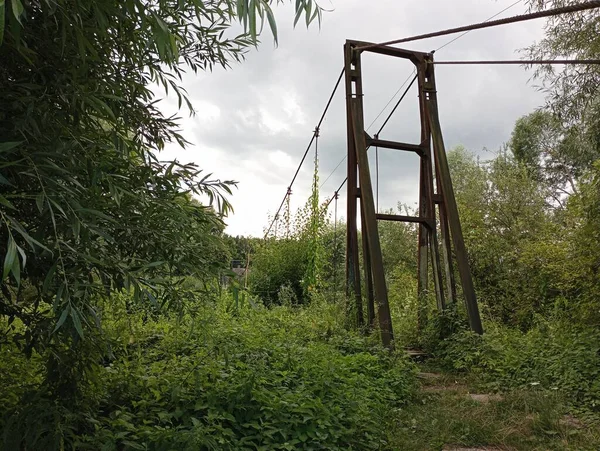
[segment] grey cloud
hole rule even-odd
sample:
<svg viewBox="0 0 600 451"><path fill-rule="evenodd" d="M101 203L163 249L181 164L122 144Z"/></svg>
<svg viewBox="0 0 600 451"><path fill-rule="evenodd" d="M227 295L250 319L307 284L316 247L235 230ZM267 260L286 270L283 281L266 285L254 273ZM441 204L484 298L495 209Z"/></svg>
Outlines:
<svg viewBox="0 0 600 451"><path fill-rule="evenodd" d="M218 177L227 178L233 166L244 194L257 200L255 209L243 211L247 216L229 218L233 232L244 231L258 235L266 222L266 212L276 209L295 169L276 166L268 157L272 152L282 151L297 163L304 151L343 63L342 47L345 39L381 41L484 20L509 5L511 1L466 0L450 2L446 0L376 1L345 0L332 2L336 10L325 14L321 31L316 26L307 31L302 25L292 29L292 5L278 7L279 47L275 49L267 32L258 50L251 51L244 62L227 71L218 69L198 77L186 76L185 85L194 101L216 105L221 115L210 120L196 118L185 121L185 135L197 144L194 154L202 161L202 147L217 149L230 164L218 168ZM530 74L520 67L472 66L438 66L436 70L441 120L447 148L461 144L485 157L484 147L495 150L508 140L515 120L543 103L542 95L527 84ZM484 59L517 58L516 49L529 45L541 36L541 21L472 32L436 53L436 59ZM365 56L363 66L365 81L365 124L369 124L410 73L411 65L388 58ZM380 207L395 207L399 200L410 203L416 196L417 165L414 156L392 151L380 151ZM325 179L344 155L346 143L343 83L322 126L319 148L321 182ZM385 136L391 139L417 140L419 136L417 98L414 88L386 128ZM309 192L312 172L312 152L299 176L293 199L295 207L303 204ZM429 51L440 46L456 36L448 36L426 41L405 44L406 48ZM345 176L345 162L323 187L322 196L328 197ZM269 130L265 112L286 128ZM285 107L287 97L297 99L297 111ZM502 16L524 12L524 5L518 5ZM245 182L245 174L249 173L262 184ZM341 214L346 203L342 196L339 206ZM373 133L385 117L385 113L373 127Z"/></svg>

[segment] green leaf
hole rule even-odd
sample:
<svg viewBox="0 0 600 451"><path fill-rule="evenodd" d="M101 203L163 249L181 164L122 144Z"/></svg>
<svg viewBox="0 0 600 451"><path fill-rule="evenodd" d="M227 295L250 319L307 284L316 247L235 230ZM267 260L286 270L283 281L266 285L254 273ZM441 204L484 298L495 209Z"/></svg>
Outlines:
<svg viewBox="0 0 600 451"><path fill-rule="evenodd" d="M171 48L171 51L175 59L178 58L179 54L176 37L174 34L170 34L169 36L169 40Z"/></svg>
<svg viewBox="0 0 600 451"><path fill-rule="evenodd" d="M158 15L154 14L155 19L161 30L167 35L171 34L167 25Z"/></svg>
<svg viewBox="0 0 600 451"><path fill-rule="evenodd" d="M247 30L247 0L238 0L237 3L237 16L242 19L244 30Z"/></svg>
<svg viewBox="0 0 600 451"><path fill-rule="evenodd" d="M106 116L112 120L116 122L116 118L111 108L103 101L98 98L90 95L87 99L88 103L101 115Z"/></svg>
<svg viewBox="0 0 600 451"><path fill-rule="evenodd" d="M97 216L104 219L112 222L116 222L113 218L100 211L92 209L86 208L82 208L76 211L78 211L78 212L91 214L92 215Z"/></svg>
<svg viewBox="0 0 600 451"><path fill-rule="evenodd" d="M319 25L321 21L321 10L319 6L317 4L311 18L309 19L308 24L312 23L315 18L318 17L319 17Z"/></svg>
<svg viewBox="0 0 600 451"><path fill-rule="evenodd" d="M4 263L2 280L6 279L13 266L16 255L17 250L16 249L16 244L12 236L9 236L7 248L7 252L5 256Z"/></svg>
<svg viewBox="0 0 600 451"><path fill-rule="evenodd" d="M24 251L21 247L17 245L16 248L18 252L21 256L23 264L22 262L23 269L24 268L25 268L27 260L27 259L26 255Z"/></svg>
<svg viewBox="0 0 600 451"><path fill-rule="evenodd" d="M43 283L42 292L44 293L48 293L50 286L51 283L53 278L58 264L58 259L51 267L46 275L46 276Z"/></svg>
<svg viewBox="0 0 600 451"><path fill-rule="evenodd" d="M154 308L158 308L158 303L156 298L151 292L147 290L143 290L149 300Z"/></svg>
<svg viewBox="0 0 600 451"><path fill-rule="evenodd" d="M21 17L24 11L24 8L20 0L11 0L12 6L12 11L15 18L20 24L21 22Z"/></svg>
<svg viewBox="0 0 600 451"><path fill-rule="evenodd" d="M62 311L61 315L52 332L53 333L55 333L64 323L71 310L70 305L66 305L68 306Z"/></svg>
<svg viewBox="0 0 600 451"><path fill-rule="evenodd" d="M302 8L298 8L298 6L297 5L295 18L293 24L294 28L297 24L301 16L302 16L303 10Z"/></svg>
<svg viewBox="0 0 600 451"><path fill-rule="evenodd" d="M20 285L20 263L18 258L14 258L13 265L11 269L11 273L12 273L17 283L17 285Z"/></svg>
<svg viewBox="0 0 600 451"><path fill-rule="evenodd" d="M307 1L305 8L306 13L305 14L306 27L308 28L309 24L310 26L311 17L312 5L312 1Z"/></svg>
<svg viewBox="0 0 600 451"><path fill-rule="evenodd" d="M249 20L249 24L250 34L253 40L256 40L257 35L256 24L256 10L257 6L256 4L256 0L250 0L249 11L248 10Z"/></svg>
<svg viewBox="0 0 600 451"><path fill-rule="evenodd" d="M76 309L72 308L71 309L71 317L75 328L80 337L80 338L84 338L84 336L81 322L80 317Z"/></svg>
<svg viewBox="0 0 600 451"><path fill-rule="evenodd" d="M2 184L10 186L14 186L8 179L1 174L0 175L0 184Z"/></svg>
<svg viewBox="0 0 600 451"><path fill-rule="evenodd" d="M75 239L78 239L80 235L80 228L81 224L78 218L74 217L72 223L72 227L73 235Z"/></svg>
<svg viewBox="0 0 600 451"><path fill-rule="evenodd" d="M88 305L87 307L95 322L97 329L101 330L101 323L100 319L97 314L93 307L92 307Z"/></svg>
<svg viewBox="0 0 600 451"><path fill-rule="evenodd" d="M13 209L13 210L16 209L13 204L8 201L4 196L0 195L0 203L8 208Z"/></svg>
<svg viewBox="0 0 600 451"><path fill-rule="evenodd" d="M31 247L32 251L35 251L35 245L51 253L50 249L29 235L18 221L11 217L7 216L15 230L24 238Z"/></svg>
<svg viewBox="0 0 600 451"><path fill-rule="evenodd" d="M265 5L266 15L271 31L273 35L276 46L278 43L278 32L276 23L274 15L272 10L270 6L265 1L264 7Z"/></svg>
<svg viewBox="0 0 600 451"><path fill-rule="evenodd" d="M36 204L39 211L41 213L43 212L45 196L43 192L40 192L36 197Z"/></svg>
<svg viewBox="0 0 600 451"><path fill-rule="evenodd" d="M64 210L63 209L57 202L50 198L48 198L49 202L57 209L61 212L64 217L67 218L67 216Z"/></svg>

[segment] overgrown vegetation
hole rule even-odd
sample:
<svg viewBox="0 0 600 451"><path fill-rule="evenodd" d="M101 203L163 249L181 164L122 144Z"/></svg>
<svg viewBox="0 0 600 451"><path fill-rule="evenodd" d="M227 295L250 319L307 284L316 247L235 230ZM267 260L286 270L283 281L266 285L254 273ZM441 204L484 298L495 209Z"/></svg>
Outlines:
<svg viewBox="0 0 600 451"><path fill-rule="evenodd" d="M490 326L486 335L481 337L466 331L455 334L443 341L438 350L441 363L450 370L468 371L479 376L494 390L535 387L551 391L559 391L566 395L572 407L598 413L600 409L600 337L597 329L577 327L570 323L544 322L524 333L500 326Z"/></svg>
<svg viewBox="0 0 600 451"><path fill-rule="evenodd" d="M56 403L43 384L43 367L40 361L28 361L18 352L6 352L1 379L6 395L2 400L4 441L6 449L17 449L22 441L31 449L54 449L66 444L79 449L265 449L373 449L387 448L388 412L407 403L414 390L414 366L404 357L386 352L373 340L341 328L339 307L319 301L306 308L245 306L236 310L230 298L202 306L193 316L145 321L142 315L114 309L103 318L104 329L111 348L111 356L96 368L81 397L65 416L65 406ZM25 380L20 369L28 367Z"/></svg>
<svg viewBox="0 0 600 451"><path fill-rule="evenodd" d="M0 1L0 251L4 269L0 286L0 425L3 449L149 449L439 449L445 445L495 445L531 449L596 449L600 444L597 425L600 408L600 125L597 67L567 67L561 72L546 66L535 74L548 90L548 106L518 120L510 140L492 158L482 162L464 147L452 150L448 155L473 275L487 333L478 337L467 330L462 303L439 315L433 299L417 303L415 225L381 222L380 235L396 339L396 350L384 350L372 329L355 330L353 304L344 296L344 225L330 218L319 196L318 159L315 154L312 194L296 215L287 209L267 239L225 236L224 229L234 182L217 180L194 165L160 161L160 151L170 141L186 146L175 117L164 117L151 88L157 84L194 112L179 82L185 70L202 71L240 61L257 41L263 22L278 36L271 7L281 1L78 0ZM598 58L600 13L593 11L551 19L544 39L525 51L532 57ZM417 366L403 354L404 346L418 347L433 357L422 369L445 372L416 392ZM311 0L295 1L296 20L320 21L322 9ZM470 389L500 393L484 403L468 398ZM245 269L242 279L229 272L232 259ZM532 9L565 3L530 1ZM234 23L241 22L246 33L231 36ZM417 324L419 308L428 315L427 323Z"/></svg>

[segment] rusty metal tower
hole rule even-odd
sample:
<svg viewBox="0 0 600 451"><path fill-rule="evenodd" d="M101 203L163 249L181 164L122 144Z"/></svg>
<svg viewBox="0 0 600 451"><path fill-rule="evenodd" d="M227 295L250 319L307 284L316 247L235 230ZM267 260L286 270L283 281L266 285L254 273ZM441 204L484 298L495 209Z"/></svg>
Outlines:
<svg viewBox="0 0 600 451"><path fill-rule="evenodd" d="M406 50L388 46L348 40L344 47L348 153L347 158L347 243L346 266L347 294L355 299L358 325L364 323L362 302L357 217L360 209L362 232L363 267L366 293L368 322L372 325L378 317L383 344L389 346L394 338L377 223L378 220L402 221L418 223L418 271L419 323L424 320L424 305L429 283L429 261L431 266L438 309L443 310L447 307L446 299L451 303L456 301L456 292L453 265L454 254L471 328L479 334L483 331L466 251L439 121L433 59L433 54ZM366 51L409 60L416 66L418 82L421 142L414 144L382 140L376 135L372 137L366 133L364 126L361 54ZM420 158L419 185L419 216L409 216L380 214L376 212L367 152L370 146L416 153Z"/></svg>

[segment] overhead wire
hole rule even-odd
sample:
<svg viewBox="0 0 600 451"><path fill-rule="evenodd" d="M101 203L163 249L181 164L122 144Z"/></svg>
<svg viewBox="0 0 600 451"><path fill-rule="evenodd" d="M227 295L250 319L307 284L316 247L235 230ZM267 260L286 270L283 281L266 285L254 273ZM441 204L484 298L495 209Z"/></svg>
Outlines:
<svg viewBox="0 0 600 451"><path fill-rule="evenodd" d="M385 106L379 114L373 121L369 127L373 125L381 115L383 112L406 83L412 74L415 74L411 82L397 102L378 131L374 136L377 139L410 89L416 80L418 76L416 73L416 69L413 70L406 80ZM375 147L376 173L376 211L379 212L379 150L377 146ZM492 16L484 21L486 22L494 18L513 7L522 2L524 0L517 0L517 1ZM465 31L465 32L444 44L435 50L433 51L436 52L451 44L462 37L469 33L471 31Z"/></svg>
<svg viewBox="0 0 600 451"><path fill-rule="evenodd" d="M411 86L413 85L417 78L416 74L411 82L411 83L400 98L377 133L376 132L375 136L379 135L393 114L408 92ZM524 0L517 0L517 1L493 15L486 19L484 23L489 21L510 9L523 1ZM436 52L446 47L467 34L472 30L467 30L467 31L447 42L432 52ZM390 104L393 99L406 83L412 74L416 73L416 69L413 69L413 72L409 75L407 79L390 100L386 105L384 109ZM371 125L380 117L383 111L376 117L376 118Z"/></svg>
<svg viewBox="0 0 600 451"><path fill-rule="evenodd" d="M340 185L334 192L334 196L329 199L328 201L325 205L325 209L327 209L331 202L334 198L336 194L338 194L347 181L347 177L348 179L347 175L346 177Z"/></svg>
<svg viewBox="0 0 600 451"><path fill-rule="evenodd" d="M524 65L543 64L554 65L552 64L561 65L596 65L600 64L600 59L573 59L573 60L557 59L543 60L480 60L434 61L433 64L440 65Z"/></svg>

